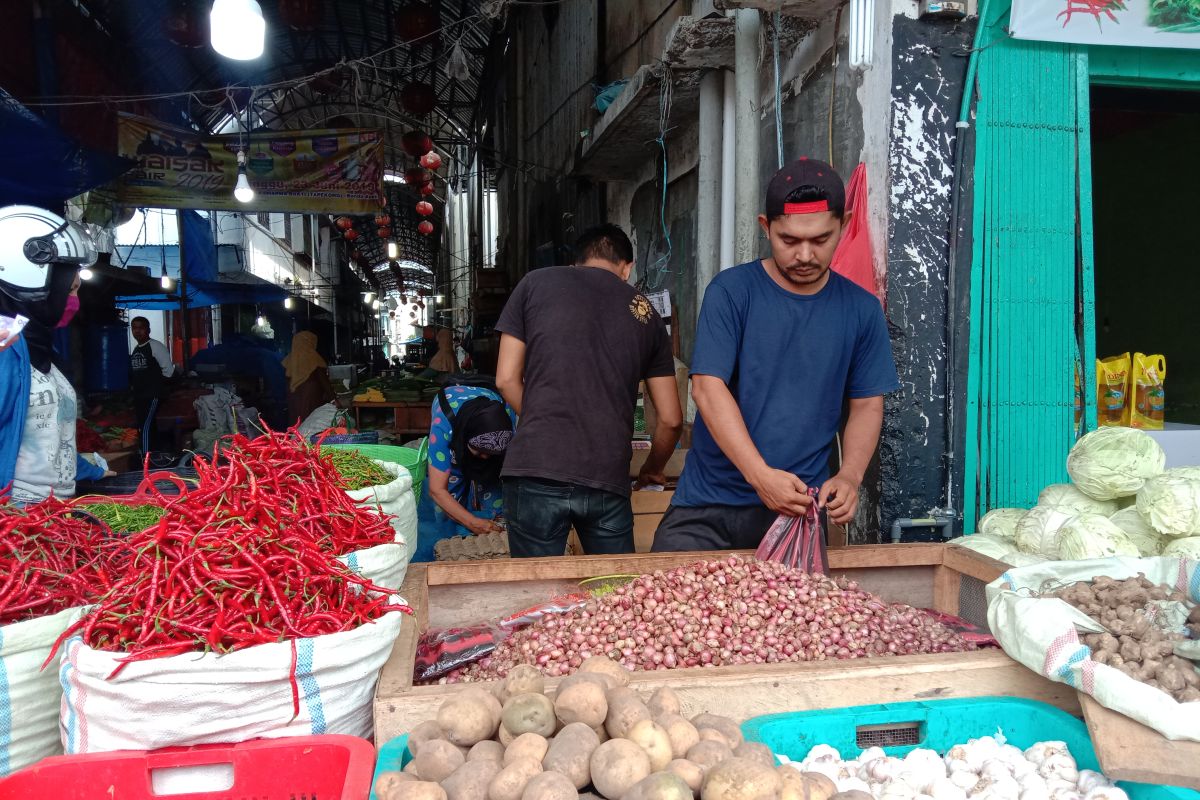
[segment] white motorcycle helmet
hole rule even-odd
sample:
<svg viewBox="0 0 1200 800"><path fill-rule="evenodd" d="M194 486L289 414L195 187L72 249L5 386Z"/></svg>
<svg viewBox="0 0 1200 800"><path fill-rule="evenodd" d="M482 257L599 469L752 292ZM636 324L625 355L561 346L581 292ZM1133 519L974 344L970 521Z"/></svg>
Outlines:
<svg viewBox="0 0 1200 800"><path fill-rule="evenodd" d="M15 205L0 208L0 289L27 300L43 299L49 289L50 265L54 263L66 263L82 268L90 266L96 262L96 251L89 237L80 227L53 213L33 206Z"/></svg>

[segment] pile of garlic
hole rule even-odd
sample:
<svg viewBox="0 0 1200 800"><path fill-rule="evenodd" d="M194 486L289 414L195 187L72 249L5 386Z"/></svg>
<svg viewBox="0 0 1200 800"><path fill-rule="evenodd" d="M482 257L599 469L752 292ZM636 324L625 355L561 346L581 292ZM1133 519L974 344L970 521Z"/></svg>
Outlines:
<svg viewBox="0 0 1200 800"><path fill-rule="evenodd" d="M1039 742L1023 752L998 733L952 747L944 757L929 749L915 749L902 758L889 757L878 747L867 748L856 760L844 761L836 749L827 745L814 746L802 762L792 762L782 756L780 760L803 772L815 772L831 778L839 793L864 792L878 800L1058 800L1129 800L1127 794L1098 772L1079 769L1066 744L1060 741Z"/></svg>

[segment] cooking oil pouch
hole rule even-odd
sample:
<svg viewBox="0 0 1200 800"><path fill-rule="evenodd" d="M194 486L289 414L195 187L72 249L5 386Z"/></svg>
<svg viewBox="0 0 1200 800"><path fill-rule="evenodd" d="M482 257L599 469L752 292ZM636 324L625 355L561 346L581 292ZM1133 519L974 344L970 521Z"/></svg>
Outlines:
<svg viewBox="0 0 1200 800"><path fill-rule="evenodd" d="M1133 356L1131 388L1132 397L1131 412L1131 427L1147 430L1163 430L1165 415L1165 398L1164 385L1166 377L1165 357L1161 355L1147 355L1137 353Z"/></svg>
<svg viewBox="0 0 1200 800"><path fill-rule="evenodd" d="M1131 360L1129 352L1121 355L1096 361L1097 401L1098 422L1100 426L1128 426L1130 421L1128 394Z"/></svg>

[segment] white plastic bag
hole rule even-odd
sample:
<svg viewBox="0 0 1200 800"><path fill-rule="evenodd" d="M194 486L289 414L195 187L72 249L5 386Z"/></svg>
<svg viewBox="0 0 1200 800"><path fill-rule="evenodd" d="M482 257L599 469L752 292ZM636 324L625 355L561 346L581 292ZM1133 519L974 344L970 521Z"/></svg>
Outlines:
<svg viewBox="0 0 1200 800"><path fill-rule="evenodd" d="M340 559L358 574L378 585L390 589L399 589L404 580L407 568L417 546L417 515L411 475L404 467L389 462L375 461L378 466L395 477L390 483L347 492L348 496L361 505L369 506L391 516L391 524L395 532L395 544L385 544L352 553Z"/></svg>
<svg viewBox="0 0 1200 800"><path fill-rule="evenodd" d="M54 642L79 616L83 609L73 608L52 615L14 623L0 627L0 778L44 758L62 753L58 727L59 710L62 694L54 663L41 670L42 665L49 656Z"/></svg>
<svg viewBox="0 0 1200 800"><path fill-rule="evenodd" d="M1120 580L1144 573L1151 582L1170 585L1187 593L1192 600L1200 603L1200 562L1175 557L1139 558L1121 557L1106 559L1049 563L1011 570L986 587L989 627L1007 654L1031 670L1093 696L1101 705L1123 714L1163 734L1167 739L1200 741L1200 703L1179 703L1166 693L1134 679L1112 667L1092 661L1090 649L1081 643L1078 632L1093 633L1104 631L1100 624L1060 599L1044 596L1077 581L1090 581L1100 574Z"/></svg>
<svg viewBox="0 0 1200 800"><path fill-rule="evenodd" d="M414 624L395 610L376 621L345 632L296 640L295 683L292 679L292 642L263 644L223 655L197 653L131 662L112 680L107 678L119 665L120 654L95 650L75 636L64 645L60 668L63 692L61 719L62 743L67 754L239 742L251 739L341 733L370 739L373 730L372 705L377 679L403 624ZM299 694L299 715L294 715L293 687Z"/></svg>

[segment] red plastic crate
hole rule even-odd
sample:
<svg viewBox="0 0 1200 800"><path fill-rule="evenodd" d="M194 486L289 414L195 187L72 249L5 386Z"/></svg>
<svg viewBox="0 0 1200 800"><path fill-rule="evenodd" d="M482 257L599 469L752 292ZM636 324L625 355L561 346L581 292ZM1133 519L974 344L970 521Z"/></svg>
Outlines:
<svg viewBox="0 0 1200 800"><path fill-rule="evenodd" d="M365 740L343 734L259 740L232 745L206 745L150 751L132 751L51 757L0 780L0 800L164 800L363 800L369 796L374 766L375 748ZM205 790L179 792L193 779L201 783ZM229 766L233 768L231 788L209 789L215 783L228 782ZM154 785L171 779L172 786L167 793L156 793ZM196 768L208 768L202 775L195 772Z"/></svg>

